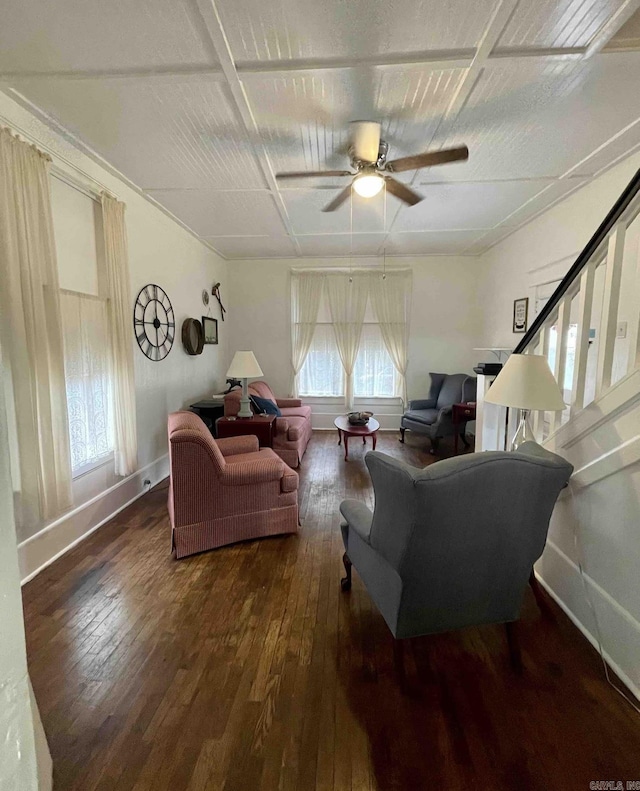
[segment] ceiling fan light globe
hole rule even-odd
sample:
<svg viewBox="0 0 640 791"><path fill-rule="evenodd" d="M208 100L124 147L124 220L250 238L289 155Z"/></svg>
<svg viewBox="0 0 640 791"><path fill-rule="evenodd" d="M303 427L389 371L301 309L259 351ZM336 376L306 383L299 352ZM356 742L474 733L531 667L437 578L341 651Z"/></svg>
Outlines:
<svg viewBox="0 0 640 791"><path fill-rule="evenodd" d="M365 175L361 175L355 178L353 183L353 187L357 194L365 198L373 197L380 192L384 184L384 180L381 176L374 174L367 174Z"/></svg>

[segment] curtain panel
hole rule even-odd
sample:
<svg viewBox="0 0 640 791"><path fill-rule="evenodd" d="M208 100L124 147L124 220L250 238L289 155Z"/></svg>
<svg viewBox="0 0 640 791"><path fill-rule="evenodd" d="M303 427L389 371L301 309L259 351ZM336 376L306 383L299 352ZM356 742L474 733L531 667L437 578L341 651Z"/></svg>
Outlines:
<svg viewBox="0 0 640 791"><path fill-rule="evenodd" d="M408 363L408 352L412 289L412 271L388 271L384 279L379 274L371 277L371 300L386 348L398 373L398 391L396 395L402 399L403 403L407 404L406 374Z"/></svg>
<svg viewBox="0 0 640 791"><path fill-rule="evenodd" d="M370 272L355 272L351 273L327 273L325 281L326 294L340 358L345 372L345 403L348 410L352 410L354 398L353 389L353 370L358 353L370 287Z"/></svg>
<svg viewBox="0 0 640 791"><path fill-rule="evenodd" d="M131 305L128 251L124 213L125 204L108 195L102 194L102 213L108 313L110 331L108 335L110 363L112 372L115 473L123 477L137 470L137 439L135 387L131 325Z"/></svg>
<svg viewBox="0 0 640 791"><path fill-rule="evenodd" d="M318 310L324 285L324 274L315 272L291 272L292 350L291 363L293 372L292 395L297 398L299 390L299 374L308 355L317 324Z"/></svg>
<svg viewBox="0 0 640 791"><path fill-rule="evenodd" d="M1 338L4 358L8 364L15 421L17 450L16 479L13 485L17 488L16 519L22 534L43 521L49 521L71 507L71 475L60 302L50 194L50 159L30 145L19 140L8 129L0 129L0 289Z"/></svg>

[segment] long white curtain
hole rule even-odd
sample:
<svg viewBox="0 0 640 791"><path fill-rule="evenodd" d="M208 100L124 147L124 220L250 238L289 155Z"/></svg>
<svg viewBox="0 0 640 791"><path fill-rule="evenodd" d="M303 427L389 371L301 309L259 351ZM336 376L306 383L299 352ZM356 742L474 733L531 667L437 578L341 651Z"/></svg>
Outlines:
<svg viewBox="0 0 640 791"><path fill-rule="evenodd" d="M33 532L33 527L43 520L53 519L71 506L71 480L63 350L57 267L50 199L49 158L31 146L19 140L8 129L0 129L0 304L2 344L10 372L18 458L18 479L13 482L19 490L15 517L22 535Z"/></svg>
<svg viewBox="0 0 640 791"><path fill-rule="evenodd" d="M349 410L353 409L353 370L357 357L369 292L370 272L355 272L351 275L344 273L327 273L325 281L326 292L338 350L345 373L345 404Z"/></svg>
<svg viewBox="0 0 640 791"><path fill-rule="evenodd" d="M109 334L109 326L106 301L93 296L63 290L61 297L66 383L72 470L76 472L86 465L97 462L111 454L114 449L111 401L110 367L108 345L105 341Z"/></svg>
<svg viewBox="0 0 640 791"><path fill-rule="evenodd" d="M102 198L102 217L104 233L104 245L109 324L108 340L112 370L115 453L115 473L124 477L137 469L136 407L131 318L132 305L131 301L126 230L124 215L125 204L105 194Z"/></svg>
<svg viewBox="0 0 640 791"><path fill-rule="evenodd" d="M371 279L371 300L386 348L397 371L398 395L407 404L406 375L408 360L408 351L412 288L412 274L410 270L388 271L384 279L379 275L373 275Z"/></svg>
<svg viewBox="0 0 640 791"><path fill-rule="evenodd" d="M297 397L299 390L299 374L309 352L317 323L318 310L321 298L324 281L324 274L315 272L291 272L292 341L292 352L291 363L293 371L293 379L292 394Z"/></svg>

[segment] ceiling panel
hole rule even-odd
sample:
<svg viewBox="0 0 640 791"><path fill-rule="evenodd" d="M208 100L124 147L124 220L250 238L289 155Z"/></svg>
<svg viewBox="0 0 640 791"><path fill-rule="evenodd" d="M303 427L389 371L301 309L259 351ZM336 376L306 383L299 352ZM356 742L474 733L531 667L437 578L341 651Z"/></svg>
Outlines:
<svg viewBox="0 0 640 791"><path fill-rule="evenodd" d="M278 171L348 167L349 121L365 118L379 120L382 125L382 136L390 145L389 158L420 152L428 146L463 74L463 69L432 70L423 66L406 69L393 67L347 69L286 75L246 75L243 79L244 86L274 169Z"/></svg>
<svg viewBox="0 0 640 791"><path fill-rule="evenodd" d="M372 56L379 54L475 47L481 37L496 0L448 0L445 6L440 0L387 0L383 3L373 3L369 0L253 0L219 0L217 7L235 59L239 61L290 60L326 57L330 58Z"/></svg>
<svg viewBox="0 0 640 791"><path fill-rule="evenodd" d="M444 231L397 233L393 233L388 236L385 245L386 255L428 255L447 254L454 255L463 254L467 247L483 235L483 231L470 231Z"/></svg>
<svg viewBox="0 0 640 791"><path fill-rule="evenodd" d="M492 246L508 236L515 229L501 226L484 232L473 239L468 239L462 246L462 254L467 255L480 255Z"/></svg>
<svg viewBox="0 0 640 791"><path fill-rule="evenodd" d="M265 191L248 191L224 192L200 190L183 191L179 190L152 190L149 194L183 221L198 234L205 237L251 235L284 235L284 229L271 194Z"/></svg>
<svg viewBox="0 0 640 791"><path fill-rule="evenodd" d="M228 236L226 237L211 237L206 239L219 253L229 259L268 258L284 258L297 256L296 249L291 239L286 236Z"/></svg>
<svg viewBox="0 0 640 791"><path fill-rule="evenodd" d="M573 177L551 182L537 194L521 205L513 204L510 211L506 209L503 214L504 218L501 223L501 227L509 227L520 226L552 204L565 197L585 184L587 180L579 177Z"/></svg>
<svg viewBox="0 0 640 791"><path fill-rule="evenodd" d="M627 21L617 32L605 48L605 49L630 48L636 48L640 47L640 8Z"/></svg>
<svg viewBox="0 0 640 791"><path fill-rule="evenodd" d="M493 65L484 72L455 124L443 137L437 136L436 143L443 145L466 143L470 151L469 161L454 168L426 170L426 180L459 180L510 179L560 176L640 117L640 93L637 89L637 76L640 72L640 53L602 55L585 63L577 62L542 63L538 61Z"/></svg>
<svg viewBox="0 0 640 791"><path fill-rule="evenodd" d="M376 255L381 251L386 235L382 233L356 233L352 234L335 234L300 236L296 237L304 256L315 257L333 256L340 257L347 257L352 254L356 256L369 255Z"/></svg>
<svg viewBox="0 0 640 791"><path fill-rule="evenodd" d="M519 2L499 41L499 47L581 47L587 45L605 22L625 4L625 0L536 0L532 2Z"/></svg>
<svg viewBox="0 0 640 791"><path fill-rule="evenodd" d="M50 80L45 82L18 82L16 87L37 105L49 113L142 188L199 187L222 188L259 188L265 185L246 133L234 114L224 84L214 81L193 81L147 82L135 80Z"/></svg>
<svg viewBox="0 0 640 791"><path fill-rule="evenodd" d="M45 2L30 2L26 0L2 3L2 21L0 25L0 71L14 71L121 70L173 65L213 65L215 61L211 46L203 35L202 22L193 3L167 0L60 0Z"/></svg>
<svg viewBox="0 0 640 791"><path fill-rule="evenodd" d="M402 208L393 226L393 231L424 230L470 229L482 229L491 228L500 222L504 216L520 206L554 182L549 180L541 181L510 181L475 183L429 184L417 188L425 198L415 206Z"/></svg>
<svg viewBox="0 0 640 791"><path fill-rule="evenodd" d="M323 212L322 208L327 205L341 190L289 190L281 192L295 234L346 233L357 233L380 232L384 230L384 202L382 193L372 199L364 199L353 192L353 208L349 199L338 209L332 212Z"/></svg>

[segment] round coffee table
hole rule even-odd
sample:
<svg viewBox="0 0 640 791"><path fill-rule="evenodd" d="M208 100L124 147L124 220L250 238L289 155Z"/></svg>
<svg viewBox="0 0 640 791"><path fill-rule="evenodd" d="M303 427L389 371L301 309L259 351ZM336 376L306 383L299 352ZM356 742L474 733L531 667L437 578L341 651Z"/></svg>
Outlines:
<svg viewBox="0 0 640 791"><path fill-rule="evenodd" d="M338 444L340 445L344 436L345 460L348 461L348 443L349 437L362 437L363 443L366 444L366 437L370 435L373 439L373 448L375 451L377 439L377 432L380 426L379 422L375 418L371 417L366 425L353 425L349 423L347 416L340 415L334 420L334 424L338 430L339 438Z"/></svg>

